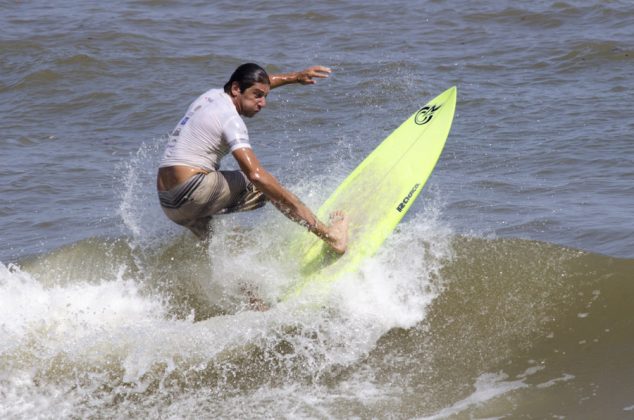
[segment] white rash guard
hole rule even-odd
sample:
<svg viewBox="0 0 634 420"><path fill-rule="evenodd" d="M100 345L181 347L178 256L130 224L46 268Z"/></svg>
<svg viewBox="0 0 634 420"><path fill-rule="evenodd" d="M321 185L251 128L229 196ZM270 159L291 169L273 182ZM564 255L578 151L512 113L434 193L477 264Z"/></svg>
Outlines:
<svg viewBox="0 0 634 420"><path fill-rule="evenodd" d="M229 95L221 89L211 89L198 97L189 107L185 115L177 125L171 134L159 167L166 167L180 165L201 168L207 171L215 171L219 169L221 158L239 148L251 148L247 129L244 122L238 113Z"/></svg>

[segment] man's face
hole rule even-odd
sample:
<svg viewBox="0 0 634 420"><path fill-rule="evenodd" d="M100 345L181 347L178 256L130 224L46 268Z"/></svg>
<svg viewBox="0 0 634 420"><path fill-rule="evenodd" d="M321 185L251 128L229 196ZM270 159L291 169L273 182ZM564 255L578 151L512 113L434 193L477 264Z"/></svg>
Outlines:
<svg viewBox="0 0 634 420"><path fill-rule="evenodd" d="M243 92L240 92L237 82L232 85L232 93L233 93L237 109L239 114L249 118L253 116L266 106L266 97L270 91L270 87L268 84L256 83Z"/></svg>

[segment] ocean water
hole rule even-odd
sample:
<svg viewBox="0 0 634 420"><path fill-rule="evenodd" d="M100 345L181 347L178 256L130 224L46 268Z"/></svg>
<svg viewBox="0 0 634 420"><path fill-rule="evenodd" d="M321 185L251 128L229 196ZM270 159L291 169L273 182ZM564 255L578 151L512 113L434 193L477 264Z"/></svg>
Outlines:
<svg viewBox="0 0 634 420"><path fill-rule="evenodd" d="M583 418L634 418L634 322L631 305L634 295L634 98L634 6L628 1L435 1L199 2L176 0L126 0L117 2L25 1L0 3L0 401L0 418ZM284 86L270 93L268 107L247 123L256 155L277 178L315 210L338 184L377 144L421 105L450 86L458 86L457 111L444 153L419 199L379 253L324 293L310 289L296 299L279 303L279 296L299 278L287 244L302 230L272 208L215 218L213 240L204 247L162 215L154 188L155 172L168 134L193 98L208 88L222 86L237 64L254 60L272 72L298 70L317 63L333 68L331 77L312 86ZM249 310L243 289L254 289L271 307L266 313Z"/></svg>

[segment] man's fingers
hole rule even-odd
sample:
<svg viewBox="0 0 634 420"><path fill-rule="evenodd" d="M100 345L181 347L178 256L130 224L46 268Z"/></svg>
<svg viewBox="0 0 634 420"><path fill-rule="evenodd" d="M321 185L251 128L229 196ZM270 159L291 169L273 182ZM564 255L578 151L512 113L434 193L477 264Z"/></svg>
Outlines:
<svg viewBox="0 0 634 420"><path fill-rule="evenodd" d="M332 72L331 69L323 66L316 66L309 69L309 74L313 77L325 78L328 77L331 72Z"/></svg>

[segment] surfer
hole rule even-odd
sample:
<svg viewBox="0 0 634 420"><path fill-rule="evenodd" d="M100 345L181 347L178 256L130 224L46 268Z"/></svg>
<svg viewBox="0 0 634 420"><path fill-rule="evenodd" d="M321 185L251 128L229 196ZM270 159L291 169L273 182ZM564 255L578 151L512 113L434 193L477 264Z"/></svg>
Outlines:
<svg viewBox="0 0 634 420"><path fill-rule="evenodd" d="M252 117L266 106L266 97L271 89L287 84L298 83L304 85L315 84L315 78L327 78L331 71L328 67L312 66L302 71L268 75L264 69L256 64L246 63L236 69L222 89L211 89L199 96L190 106L170 135L157 175L157 188L161 207L168 218L192 231L200 240L207 240L210 234L209 225L213 215L252 210L261 207L269 200L287 217L305 227L324 241L336 252L342 254L346 251L348 236L348 216L340 210L330 214L329 224L324 223L305 205L262 166L251 147L247 129L242 117ZM241 170L231 171L220 171L220 160L230 152L236 160Z"/></svg>

